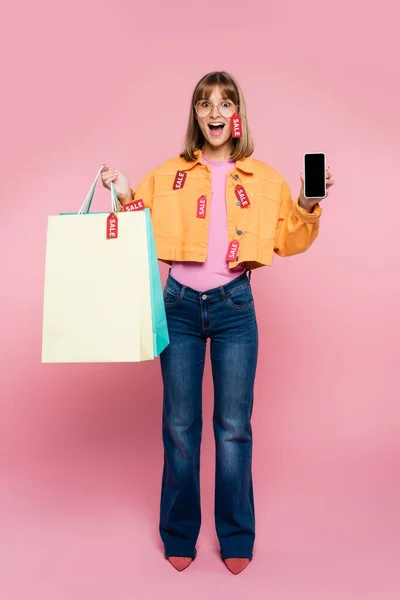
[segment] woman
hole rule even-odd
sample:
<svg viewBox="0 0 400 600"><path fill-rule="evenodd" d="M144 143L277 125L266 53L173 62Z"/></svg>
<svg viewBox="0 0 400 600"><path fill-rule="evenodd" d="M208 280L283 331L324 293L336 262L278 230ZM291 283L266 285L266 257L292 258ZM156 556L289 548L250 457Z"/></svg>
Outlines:
<svg viewBox="0 0 400 600"><path fill-rule="evenodd" d="M252 437L251 420L258 348L258 331L250 278L252 270L272 263L273 253L288 256L305 251L317 237L321 212L318 199L304 199L303 187L295 203L291 198L290 189L280 174L262 161L252 158L253 144L246 117L246 107L241 89L232 76L225 72L212 72L203 77L195 87L191 103L189 121L182 154L151 171L134 192L124 174L106 165L102 172L103 185L108 188L114 182L120 203L127 209L150 208L158 258L171 266L164 291L164 296L170 343L160 356L164 389L163 416L164 467L162 481L159 531L165 547L165 556L178 571L186 568L196 556L196 544L201 524L199 473L202 424L202 383L207 339L209 339L214 387L214 406L213 421L216 449L215 496L215 525L221 549L221 556L229 570L235 574L243 570L252 558L255 535L255 518L252 476ZM327 172L327 188L334 183Z"/></svg>

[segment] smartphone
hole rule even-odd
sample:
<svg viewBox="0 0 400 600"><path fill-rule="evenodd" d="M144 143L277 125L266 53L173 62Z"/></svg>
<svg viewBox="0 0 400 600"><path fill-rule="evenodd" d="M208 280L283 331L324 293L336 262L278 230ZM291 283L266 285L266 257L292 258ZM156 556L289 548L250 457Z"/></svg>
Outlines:
<svg viewBox="0 0 400 600"><path fill-rule="evenodd" d="M304 198L324 198L326 194L326 158L324 152L317 152L313 153L304 153L304 167L303 171L304 175Z"/></svg>

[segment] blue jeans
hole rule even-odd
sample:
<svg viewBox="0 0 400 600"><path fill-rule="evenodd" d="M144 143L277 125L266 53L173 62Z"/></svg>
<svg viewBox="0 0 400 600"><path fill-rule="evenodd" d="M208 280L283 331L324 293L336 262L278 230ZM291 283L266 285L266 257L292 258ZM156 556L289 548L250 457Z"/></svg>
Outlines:
<svg viewBox="0 0 400 600"><path fill-rule="evenodd" d="M251 286L247 274L243 273L226 285L203 292L182 285L169 274L164 290L164 295L170 343L160 355L160 362L164 387L162 429L164 449L164 463L161 494L159 531L165 548L165 556L183 556L195 558L197 552L195 547L200 530L201 520L199 474L202 427L202 385L207 341L210 337L210 350L214 388L213 424L216 452L215 487L215 525L222 559L236 557L252 558L255 533L255 519L252 474L252 436L251 419L253 404L253 393L258 351L258 330Z"/></svg>

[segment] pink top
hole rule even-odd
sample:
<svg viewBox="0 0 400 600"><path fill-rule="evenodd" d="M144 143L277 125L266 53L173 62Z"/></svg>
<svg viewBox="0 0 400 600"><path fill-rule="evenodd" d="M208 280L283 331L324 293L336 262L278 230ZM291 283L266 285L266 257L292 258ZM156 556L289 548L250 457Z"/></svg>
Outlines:
<svg viewBox="0 0 400 600"><path fill-rule="evenodd" d="M226 257L229 243L228 234L226 208L226 186L227 176L234 166L235 161L230 161L217 162L208 160L203 156L203 162L209 164L212 176L212 197L207 206L209 213L209 233L207 259L204 263L190 261L172 262L171 275L180 283L201 292L225 285L246 271L242 263L230 271Z"/></svg>

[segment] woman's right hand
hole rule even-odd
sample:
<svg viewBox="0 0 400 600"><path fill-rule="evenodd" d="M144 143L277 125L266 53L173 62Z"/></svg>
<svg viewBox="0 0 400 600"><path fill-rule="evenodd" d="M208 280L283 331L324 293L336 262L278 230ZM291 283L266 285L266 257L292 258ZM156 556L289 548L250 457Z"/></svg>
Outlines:
<svg viewBox="0 0 400 600"><path fill-rule="evenodd" d="M121 203L126 203L132 201L132 194L128 179L120 172L106 164L101 170L101 174L103 186L109 190L111 189L111 182L113 182L117 193L118 198Z"/></svg>

